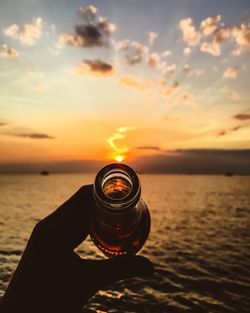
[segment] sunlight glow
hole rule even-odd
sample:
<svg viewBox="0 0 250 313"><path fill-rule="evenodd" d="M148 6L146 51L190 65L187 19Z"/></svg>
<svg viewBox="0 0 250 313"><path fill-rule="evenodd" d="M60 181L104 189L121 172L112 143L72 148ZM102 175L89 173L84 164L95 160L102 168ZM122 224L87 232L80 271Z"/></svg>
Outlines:
<svg viewBox="0 0 250 313"><path fill-rule="evenodd" d="M124 160L124 156L120 155L117 155L115 158L115 160L119 163L123 161Z"/></svg>

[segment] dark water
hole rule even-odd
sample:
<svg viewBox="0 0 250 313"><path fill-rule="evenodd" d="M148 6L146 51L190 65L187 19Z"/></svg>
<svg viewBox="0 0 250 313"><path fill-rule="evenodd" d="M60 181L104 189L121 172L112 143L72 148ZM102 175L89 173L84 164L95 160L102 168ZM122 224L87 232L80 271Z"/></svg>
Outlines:
<svg viewBox="0 0 250 313"><path fill-rule="evenodd" d="M154 276L146 279L132 279L115 283L100 290L85 308L86 312L188 312L250 312L250 177L192 176L143 175L141 178L143 191L143 197L150 209L152 220L152 227L150 236L141 253L152 260L156 268ZM19 260L31 231L37 221L44 217L64 201L83 184L92 182L95 176L83 175L53 175L46 177L33 175L17 176L13 175L7 176L1 175L0 180L0 296L2 295ZM88 238L78 249L78 253L87 258L102 258L102 255Z"/></svg>

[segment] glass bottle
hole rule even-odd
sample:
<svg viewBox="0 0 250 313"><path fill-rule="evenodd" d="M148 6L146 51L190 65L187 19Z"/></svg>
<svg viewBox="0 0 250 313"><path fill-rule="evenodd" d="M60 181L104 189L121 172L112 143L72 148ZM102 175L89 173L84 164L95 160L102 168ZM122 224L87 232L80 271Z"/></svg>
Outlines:
<svg viewBox="0 0 250 313"><path fill-rule="evenodd" d="M126 165L117 163L118 164L111 164L101 169L96 176L94 187L94 191L95 207L93 208L90 225L90 236L95 245L108 257L112 257L120 255L135 254L142 248L150 232L150 216L148 208L141 198L141 189L139 180L137 175L132 168Z"/></svg>

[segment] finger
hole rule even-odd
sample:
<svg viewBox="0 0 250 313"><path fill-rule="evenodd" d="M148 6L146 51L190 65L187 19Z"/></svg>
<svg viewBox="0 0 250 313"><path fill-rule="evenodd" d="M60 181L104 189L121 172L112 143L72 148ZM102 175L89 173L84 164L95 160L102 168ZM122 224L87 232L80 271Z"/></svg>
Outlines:
<svg viewBox="0 0 250 313"><path fill-rule="evenodd" d="M127 256L117 257L110 259L103 260L97 261L88 261L90 266L90 270L92 277L96 277L96 287L99 288L99 287L116 281L133 277L143 276L152 274L154 270L153 264L145 257L132 255L133 256Z"/></svg>
<svg viewBox="0 0 250 313"><path fill-rule="evenodd" d="M55 248L57 247L61 249L67 248L73 249L79 245L87 236L89 233L89 213L93 207L94 203L93 194L93 185L87 185L82 187L70 198L57 209L48 216L39 222L39 228L41 233L44 233L51 244L56 245Z"/></svg>

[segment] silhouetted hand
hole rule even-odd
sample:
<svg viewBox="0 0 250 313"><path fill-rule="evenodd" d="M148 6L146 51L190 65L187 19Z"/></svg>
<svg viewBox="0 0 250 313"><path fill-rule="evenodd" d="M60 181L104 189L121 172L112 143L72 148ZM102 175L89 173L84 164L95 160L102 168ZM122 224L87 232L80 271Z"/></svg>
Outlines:
<svg viewBox="0 0 250 313"><path fill-rule="evenodd" d="M135 276L141 276L153 273L153 267L149 260L139 256L127 256L104 260L84 260L77 255L73 250L89 235L89 213L94 204L93 195L93 185L84 186L54 212L45 218L36 225L32 233L20 262L8 287L2 300L0 308L2 313L11 312L34 313L38 312L51 313L56 313L67 312L72 313L79 312L84 304L93 296L100 287L115 281Z"/></svg>

